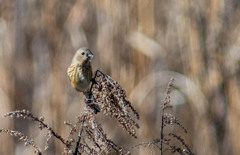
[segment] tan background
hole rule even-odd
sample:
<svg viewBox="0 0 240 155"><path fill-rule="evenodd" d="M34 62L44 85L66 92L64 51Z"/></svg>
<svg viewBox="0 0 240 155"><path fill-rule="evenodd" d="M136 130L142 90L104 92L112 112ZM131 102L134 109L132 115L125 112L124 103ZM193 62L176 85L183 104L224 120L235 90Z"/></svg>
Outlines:
<svg viewBox="0 0 240 155"><path fill-rule="evenodd" d="M63 124L64 121L75 122L75 117L80 116L83 109L82 95L71 88L66 72L76 49L83 46L89 46L95 56L93 63L94 70L99 69L111 76L125 88L129 99L140 114L140 130L138 131L139 139L135 140L126 134L120 126L110 119L99 115L99 119L109 137L119 144L125 146L131 146L142 141L149 141L159 136L160 122L160 112L159 108L164 95L166 86L171 77L175 78L175 89L171 95L171 104L173 104L173 112L189 131L187 135L182 133L179 128L168 128L183 137L197 155L240 154L240 98L239 94L240 30L240 2L236 0L134 0L40 0L0 0L0 115L10 111L21 109L28 109L37 116L44 116L47 123L65 138L69 132L69 127ZM36 124L28 120L4 118L0 117L0 128L19 130L35 140L37 144L43 147L46 139L44 135L45 131L40 132ZM25 147L20 141L5 134L0 134L0 154L33 154L33 148ZM63 145L52 139L50 149L43 154L60 154L63 150ZM149 154L151 149L141 148L135 150L134 154ZM155 150L156 155L160 152Z"/></svg>

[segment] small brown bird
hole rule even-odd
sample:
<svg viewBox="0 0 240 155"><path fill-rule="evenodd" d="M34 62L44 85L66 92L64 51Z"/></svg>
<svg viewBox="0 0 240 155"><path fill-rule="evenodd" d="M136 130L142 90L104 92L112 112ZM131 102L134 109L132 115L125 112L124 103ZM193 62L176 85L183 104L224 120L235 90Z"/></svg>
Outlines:
<svg viewBox="0 0 240 155"><path fill-rule="evenodd" d="M92 70L91 61L93 57L94 56L90 50L90 49L84 47L77 50L67 71L69 79L70 79L73 88L74 88L78 91L83 93L85 96L88 95L88 91L89 87L92 77Z"/></svg>

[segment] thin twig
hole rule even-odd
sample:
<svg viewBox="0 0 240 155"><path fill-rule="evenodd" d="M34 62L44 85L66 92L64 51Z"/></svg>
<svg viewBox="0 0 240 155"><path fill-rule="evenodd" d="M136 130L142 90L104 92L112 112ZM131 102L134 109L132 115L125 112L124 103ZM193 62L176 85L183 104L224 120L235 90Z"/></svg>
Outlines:
<svg viewBox="0 0 240 155"><path fill-rule="evenodd" d="M162 147L164 135L163 136L164 124L164 117L162 113L161 121L161 125L160 138L160 147L161 155L163 155L163 148Z"/></svg>
<svg viewBox="0 0 240 155"><path fill-rule="evenodd" d="M81 121L82 125L81 123L81 128L79 132L78 139L78 141L77 141L75 150L74 155L77 155L79 146L81 140L83 129L84 117Z"/></svg>
<svg viewBox="0 0 240 155"><path fill-rule="evenodd" d="M23 111L18 110L16 111L6 113L8 114L3 115L4 117L11 116L9 117L16 116L17 118L19 117L28 118L32 120L40 123L40 127L42 128L46 128L49 132L50 131L51 134L58 139L68 148L69 148L69 144L59 135L50 127L46 124L42 121L44 120L39 119L39 118L34 116L33 114L26 110L21 110Z"/></svg>

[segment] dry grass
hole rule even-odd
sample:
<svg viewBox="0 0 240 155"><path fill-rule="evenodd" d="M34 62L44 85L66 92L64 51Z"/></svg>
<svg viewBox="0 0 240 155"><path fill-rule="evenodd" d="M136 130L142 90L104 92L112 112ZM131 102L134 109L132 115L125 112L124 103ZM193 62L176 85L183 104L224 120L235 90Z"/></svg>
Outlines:
<svg viewBox="0 0 240 155"><path fill-rule="evenodd" d="M239 25L240 3L236 0L224 1L208 0L196 1L151 0L147 1L139 0L128 1L86 0L52 1L0 0L0 115L18 109L26 109L37 115L45 116L46 123L51 126L62 136L66 138L69 128L63 122L72 120L84 111L83 97L72 89L67 78L66 70L76 49L83 46L88 46L95 55L93 66L94 70L99 69L111 76L126 89L127 94L131 94L130 100L132 104L141 115L139 123L140 128L137 135L142 135L142 141L150 141L158 136L159 127L152 127L160 121L159 104L164 94L166 84L171 77L175 78L175 89L172 93L171 103L175 114L182 122L191 134L183 137L196 154L240 154L240 126L239 115L240 111L239 70L240 54L239 49L240 45L239 36L240 32ZM9 129L23 132L30 137L34 137L37 144L43 141L43 136L30 124L24 120L6 119L0 118L0 128ZM103 116L100 120L104 130L109 131L109 137L121 145L129 143L137 143L134 139L122 130L121 126L110 124ZM25 154L32 154L18 141L1 133L0 144L0 154L14 154L16 150ZM59 154L64 146L58 141L53 141L49 150L49 154ZM133 154L149 154L149 148L141 148ZM178 135L183 135L177 129Z"/></svg>
<svg viewBox="0 0 240 155"><path fill-rule="evenodd" d="M115 121L121 124L122 128L126 130L128 134L137 139L136 132L136 128L139 129L139 126L130 114L130 109L135 116L139 120L139 113L132 107L130 102L126 100L126 95L124 89L115 81L109 76L103 73L99 70L97 70L93 78L88 96L85 96L85 100L86 106L82 115L76 118L78 119L76 123L67 122L63 122L70 127L69 135L67 139L64 138L54 131L54 129L44 122L44 117L42 116L38 118L30 112L26 110L18 110L4 114L3 117L14 117L18 118L29 119L39 124L38 128L41 130L46 129L47 133L45 134L46 140L44 150L49 149L50 141L53 138L60 141L65 147L62 154L75 154L73 155L82 154L112 154L114 152L118 154L129 154L143 146L151 148L151 152L153 153L155 149L163 155L166 151L174 153L177 152L182 155L193 155L193 154L189 146L181 136L169 131L165 131L168 126L173 126L180 127L186 134L188 130L178 121L176 117L171 114L166 112L166 110L172 108L170 105L170 94L174 79L169 82L165 98L163 101L161 109L161 121L160 134L158 138L156 138L150 142L141 142L135 146L129 147L133 144L129 143L127 148L120 146L110 139L108 137L109 134L104 131L101 124L98 123L96 117L99 117L99 113L115 118ZM20 140L24 142L25 146L31 145L34 149L34 153L37 155L41 155L43 153L42 149L20 131L17 131L5 129L0 129L0 133L6 133L11 136L15 136ZM174 140L178 141L182 145L180 146L173 144ZM78 136L74 136L75 132L79 132ZM60 150L60 147L55 149Z"/></svg>

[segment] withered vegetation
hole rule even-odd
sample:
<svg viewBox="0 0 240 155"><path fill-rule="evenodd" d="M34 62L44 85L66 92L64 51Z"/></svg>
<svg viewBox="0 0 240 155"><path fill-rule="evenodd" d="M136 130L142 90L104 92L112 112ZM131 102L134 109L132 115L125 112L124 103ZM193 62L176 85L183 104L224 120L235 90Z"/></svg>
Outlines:
<svg viewBox="0 0 240 155"><path fill-rule="evenodd" d="M64 123L70 127L69 136L65 138L55 132L49 125L44 122L44 117L42 116L38 118L30 112L26 110L19 110L7 113L2 116L7 117L12 117L28 119L38 123L40 130L47 129L45 150L49 149L50 139L53 138L60 140L65 147L62 154L109 154L115 152L118 154L130 154L131 150L139 148L141 146L157 147L161 152L161 154L168 150L172 152L177 152L180 154L193 154L190 148L180 136L170 132L165 134L164 130L167 125L176 125L183 129L186 134L188 132L183 125L172 115L164 111L169 108L171 87L172 87L173 79L170 82L168 86L166 96L162 104L162 119L161 123L160 136L151 142L142 142L133 147L125 148L117 144L108 138L108 133L104 132L101 124L97 122L96 118L98 113L99 112L116 120L128 134L137 139L137 135L136 131L139 127L135 119L139 119L139 114L133 107L130 102L126 98L126 92L118 83L109 76L97 70L91 84L90 93L85 100L86 106L82 115L77 117L77 121L74 123L64 121ZM5 133L17 137L27 145L33 146L35 153L39 155L42 154L40 147L36 145L34 141L30 139L22 133L17 131L1 129L0 133ZM178 147L170 143L175 139L181 143L183 147ZM78 136L73 136L78 132Z"/></svg>

